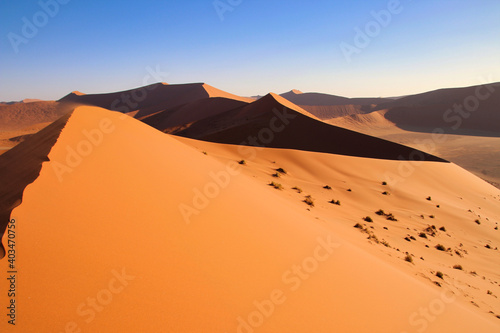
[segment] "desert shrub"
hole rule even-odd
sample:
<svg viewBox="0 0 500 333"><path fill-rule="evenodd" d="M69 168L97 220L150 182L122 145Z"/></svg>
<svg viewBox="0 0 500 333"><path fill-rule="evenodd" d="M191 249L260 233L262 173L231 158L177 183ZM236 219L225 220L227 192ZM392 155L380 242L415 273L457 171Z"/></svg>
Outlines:
<svg viewBox="0 0 500 333"><path fill-rule="evenodd" d="M440 251L446 251L446 248L441 244L439 244L435 246L436 249Z"/></svg>
<svg viewBox="0 0 500 333"><path fill-rule="evenodd" d="M431 201L432 200L431 196L430 196L426 198L426 200Z"/></svg>
<svg viewBox="0 0 500 333"><path fill-rule="evenodd" d="M269 185L274 187L276 189L282 190L283 188L283 186L281 184L273 182L272 181Z"/></svg>
<svg viewBox="0 0 500 333"><path fill-rule="evenodd" d="M381 194L385 195L389 195L389 192L385 191Z"/></svg>
<svg viewBox="0 0 500 333"><path fill-rule="evenodd" d="M444 276L442 272L438 271L437 270L436 275L437 277L441 279L444 279Z"/></svg>
<svg viewBox="0 0 500 333"><path fill-rule="evenodd" d="M282 168L279 168L275 170L278 171L276 172L283 174L287 174L287 171Z"/></svg>
<svg viewBox="0 0 500 333"><path fill-rule="evenodd" d="M363 229L365 228L359 223L356 223L354 226L354 228Z"/></svg>
<svg viewBox="0 0 500 333"><path fill-rule="evenodd" d="M444 232L446 232L446 228L443 226L438 229Z"/></svg>
<svg viewBox="0 0 500 333"><path fill-rule="evenodd" d="M410 262L408 263L413 263L413 257L411 255L407 254L405 257L405 261Z"/></svg>
<svg viewBox="0 0 500 333"><path fill-rule="evenodd" d="M340 206L341 204L339 200L334 200L332 199L329 203L333 204L338 205Z"/></svg>
<svg viewBox="0 0 500 333"><path fill-rule="evenodd" d="M453 268L459 270L463 270L463 267L460 265L454 265Z"/></svg>
<svg viewBox="0 0 500 333"><path fill-rule="evenodd" d="M275 173L271 175L276 178L282 177L281 176L281 174L279 173Z"/></svg>
<svg viewBox="0 0 500 333"><path fill-rule="evenodd" d="M291 189L298 191L296 192L301 193L302 193L302 189L296 186Z"/></svg>
<svg viewBox="0 0 500 333"><path fill-rule="evenodd" d="M369 222L373 222L372 218L369 216L367 216L363 218L364 221Z"/></svg>
<svg viewBox="0 0 500 333"><path fill-rule="evenodd" d="M241 165L246 165L246 161L244 160L240 160L238 163Z"/></svg>
<svg viewBox="0 0 500 333"><path fill-rule="evenodd" d="M304 202L309 205L309 206L314 207L314 202L313 198L309 195L307 197L306 195Z"/></svg>
<svg viewBox="0 0 500 333"><path fill-rule="evenodd" d="M332 189L333 188L328 185L326 185L322 188L329 190L330 190Z"/></svg>
<svg viewBox="0 0 500 333"><path fill-rule="evenodd" d="M209 154L205 151L201 152L205 155L207 155Z"/></svg>
<svg viewBox="0 0 500 333"><path fill-rule="evenodd" d="M419 232L419 237L424 238L428 239L427 238L427 234L423 232L421 232L420 234Z"/></svg>
<svg viewBox="0 0 500 333"><path fill-rule="evenodd" d="M386 219L392 221L398 221L392 213L391 213L387 215L386 214Z"/></svg>
<svg viewBox="0 0 500 333"><path fill-rule="evenodd" d="M383 181L382 184L384 186L388 185L387 184L387 182Z"/></svg>
<svg viewBox="0 0 500 333"><path fill-rule="evenodd" d="M481 223L479 219L476 219L475 222L476 224L480 225Z"/></svg>
<svg viewBox="0 0 500 333"><path fill-rule="evenodd" d="M384 216L387 214L381 209L380 209L375 213L380 216Z"/></svg>

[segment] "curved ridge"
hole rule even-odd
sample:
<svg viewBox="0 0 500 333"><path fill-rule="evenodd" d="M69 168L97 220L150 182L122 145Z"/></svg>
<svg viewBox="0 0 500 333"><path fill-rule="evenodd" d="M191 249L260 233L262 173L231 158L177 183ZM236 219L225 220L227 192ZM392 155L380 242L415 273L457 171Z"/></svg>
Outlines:
<svg viewBox="0 0 500 333"><path fill-rule="evenodd" d="M0 259L5 256L5 249L1 241L11 217L11 213L13 209L21 204L24 191L26 187L37 179L41 170L43 163L49 160L48 156L73 112L70 112L27 139L22 143L0 156L0 185Z"/></svg>

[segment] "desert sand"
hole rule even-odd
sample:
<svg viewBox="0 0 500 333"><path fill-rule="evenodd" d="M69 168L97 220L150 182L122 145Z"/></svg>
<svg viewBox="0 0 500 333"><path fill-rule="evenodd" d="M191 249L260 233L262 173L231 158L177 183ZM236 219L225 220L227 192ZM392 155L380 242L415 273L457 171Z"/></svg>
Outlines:
<svg viewBox="0 0 500 333"><path fill-rule="evenodd" d="M18 140L17 145L0 156L1 184L0 230L3 234L9 220L15 221L16 327L0 320L1 332L296 332L498 332L500 325L500 230L500 190L462 168L435 155L423 154L425 162L407 158L420 151L359 132L391 136L405 131L384 116L388 109L324 119L272 92L256 101L237 97L203 84L160 86L140 106L118 112L98 107L132 91L109 94L87 95L74 92L56 103L77 108L33 135ZM0 260L0 273L11 270L6 256ZM11 296L1 293L0 304L6 309ZM1 278L0 290L10 290L11 281ZM11 232L6 231L1 240L7 251ZM357 132L325 123L332 121ZM261 135L266 128L273 138ZM168 86L170 94L159 93Z"/></svg>
<svg viewBox="0 0 500 333"><path fill-rule="evenodd" d="M61 332L79 329L86 332L126 332L149 331L198 332L413 332L425 328L429 332L497 332L500 325L490 310L498 314L499 274L493 263L498 254L499 234L494 228L500 217L498 206L500 191L452 163L424 162L403 178L400 169L413 163L283 149L255 148L255 155L237 146L203 142L166 135L134 119L99 108L79 107L72 113L42 165L38 178L24 189L22 204L13 210L11 216L17 223L17 249L22 291L17 298L19 315L17 331ZM431 224L448 229L424 240L417 234ZM394 214L399 221L389 221L373 213L380 208ZM303 202L307 194L314 198L314 208ZM444 252L433 248L440 242L452 250ZM286 171L279 179L271 175L280 167ZM356 222L366 226L368 234L353 227ZM282 183L282 190L268 186L271 181ZM329 204L330 199L340 199L341 206ZM373 224L362 220L367 214L373 217ZM413 264L404 260L406 251L413 259ZM5 291L8 281L1 279L0 288ZM1 260L0 269L6 271L7 260ZM443 280L434 275L438 270L444 272ZM452 269L454 264L461 264L465 270ZM390 174L402 177L396 184ZM416 240L407 242L407 235L415 236ZM2 321L2 331L11 329ZM59 130L54 128L47 135L55 135ZM25 141L10 152L22 149ZM480 214L481 224L473 223ZM380 244L385 239L390 247Z"/></svg>

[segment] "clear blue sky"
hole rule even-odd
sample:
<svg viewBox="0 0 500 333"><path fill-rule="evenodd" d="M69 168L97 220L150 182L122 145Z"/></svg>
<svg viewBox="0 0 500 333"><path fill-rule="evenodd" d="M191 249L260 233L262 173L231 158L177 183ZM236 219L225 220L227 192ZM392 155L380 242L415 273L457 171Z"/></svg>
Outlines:
<svg viewBox="0 0 500 333"><path fill-rule="evenodd" d="M387 10L389 1L369 0L347 1L319 0L313 1L221 0L233 9L224 13L222 22L211 0L146 1L121 1L72 0L60 6L54 17L44 14L38 1L16 0L1 0L0 5L0 100L6 101L26 98L57 99L74 90L90 93L118 91L158 81L147 77L149 67L169 74L160 76L160 80L170 83L203 82L239 95L265 94L271 91L280 93L293 89L322 92L352 97L361 96L396 96L441 88L474 85L487 81L500 81L500 0L402 0L386 26L376 23L371 11ZM349 63L340 48L341 42L355 46L356 27L363 31L369 26L373 29L369 45L358 44L358 53L353 53ZM23 18L40 26L35 34L27 28L23 36ZM24 38L23 43L13 36ZM58 0L41 0L48 3Z"/></svg>

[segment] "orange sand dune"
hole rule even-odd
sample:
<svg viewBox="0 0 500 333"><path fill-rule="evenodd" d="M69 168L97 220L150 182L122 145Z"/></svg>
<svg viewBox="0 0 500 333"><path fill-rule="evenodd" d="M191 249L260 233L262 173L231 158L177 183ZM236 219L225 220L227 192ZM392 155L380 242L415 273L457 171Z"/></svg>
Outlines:
<svg viewBox="0 0 500 333"><path fill-rule="evenodd" d="M275 94L270 94L248 105L180 126L165 128L150 122L150 125L162 131L186 137L214 142L283 148L339 154L353 156L387 159L424 159L430 161L444 161L437 157L425 154L410 148L334 126L325 123L301 108Z"/></svg>
<svg viewBox="0 0 500 333"><path fill-rule="evenodd" d="M203 99L159 112L138 119L145 123L159 129L174 128L181 127L191 123L197 121L231 110L242 107L249 104L241 101L220 97L213 97L211 98Z"/></svg>
<svg viewBox="0 0 500 333"><path fill-rule="evenodd" d="M303 93L296 90L291 91L280 95L285 98L291 102L298 105L313 106L323 106L346 105L368 105L385 103L391 101L390 99L380 98L348 98L339 96L320 93Z"/></svg>
<svg viewBox="0 0 500 333"><path fill-rule="evenodd" d="M100 94L92 94L72 93L62 98L59 102L71 102L86 105L97 106L112 110L116 110L124 113L139 110L135 117L141 118L156 112L206 98L215 97L221 97L233 99L246 102L250 102L253 100L234 95L215 88L203 83L183 84L171 85L164 83L158 83L151 85L121 92Z"/></svg>
<svg viewBox="0 0 500 333"><path fill-rule="evenodd" d="M325 219L325 211L308 211L299 196L291 201L292 191L277 191L252 176L241 173L239 168L247 168L227 159L212 157L129 117L96 108L82 107L74 111L49 154L35 182L25 188L21 205L11 213L16 225L17 266L23 275L16 301L18 314L15 330L4 321L0 321L0 331L45 332L240 332L406 332L410 333L425 328L426 332L498 332L498 320L453 297L453 290L438 287L415 277L413 268L402 260L391 263L359 245L354 236L345 239L339 236L348 232L336 226L343 218ZM485 213L492 216L492 195L499 195L498 191L448 163L425 163L419 177L411 177L414 189L403 188L392 199L404 201L410 190L422 194L433 189L435 200L454 195L446 188L459 189L467 184L488 198L484 202ZM307 183L316 175L335 174L338 160L329 154L262 149L281 163L290 162L290 175ZM389 170L395 172L402 162L340 157L346 164L338 170L355 176L353 180L365 185L374 174ZM456 184L454 176L466 176L464 185ZM6 290L9 280L0 278L0 290ZM0 270L6 273L8 261L0 260ZM0 302L6 309L7 294L2 292ZM480 200L473 191L465 200ZM421 314L422 307L431 312L429 317ZM362 212L359 205L351 211L356 215ZM350 235L360 235L350 225ZM448 203L453 206L460 199L454 198ZM379 180L371 179L372 184L373 190ZM426 180L435 171L437 176Z"/></svg>
<svg viewBox="0 0 500 333"><path fill-rule="evenodd" d="M306 110L317 117L322 120L328 120L334 118L349 116L349 115L364 114L371 111L372 106L354 105L337 105L323 106L319 105L315 106L307 105L300 105L300 107Z"/></svg>
<svg viewBox="0 0 500 333"><path fill-rule="evenodd" d="M71 111L68 107L60 105L60 104L54 101L39 101L41 102L17 103L9 105L0 105L0 128L2 131L9 130L18 130L26 127L35 125L40 123L51 122L55 121L63 115Z"/></svg>
<svg viewBox="0 0 500 333"><path fill-rule="evenodd" d="M56 141L70 114L67 114L44 129L25 140L24 144L18 146L6 152L0 156L0 185L0 234L2 236L9 221L12 209L18 206L22 201L23 192L26 186L34 181L38 176L43 162L48 161L48 154ZM0 257L4 257L5 251L0 245Z"/></svg>
<svg viewBox="0 0 500 333"><path fill-rule="evenodd" d="M479 132L486 136L500 136L500 113L497 108L500 103L500 83L462 88L443 89L406 97L384 104L377 105L377 109L390 109L384 116L389 120L397 124L400 128L417 131L428 132L436 128L444 128L448 133L457 134L474 134Z"/></svg>

